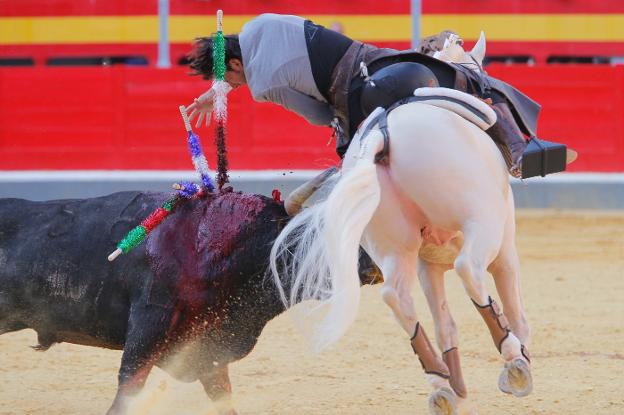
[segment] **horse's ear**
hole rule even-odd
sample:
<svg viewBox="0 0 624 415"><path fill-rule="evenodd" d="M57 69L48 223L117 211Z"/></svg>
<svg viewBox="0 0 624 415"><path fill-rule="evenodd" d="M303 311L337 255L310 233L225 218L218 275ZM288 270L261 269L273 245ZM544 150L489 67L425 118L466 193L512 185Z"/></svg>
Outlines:
<svg viewBox="0 0 624 415"><path fill-rule="evenodd" d="M485 56L486 48L486 42L485 35L483 31L481 31L479 39L471 51L469 52L472 57L481 65L483 60Z"/></svg>

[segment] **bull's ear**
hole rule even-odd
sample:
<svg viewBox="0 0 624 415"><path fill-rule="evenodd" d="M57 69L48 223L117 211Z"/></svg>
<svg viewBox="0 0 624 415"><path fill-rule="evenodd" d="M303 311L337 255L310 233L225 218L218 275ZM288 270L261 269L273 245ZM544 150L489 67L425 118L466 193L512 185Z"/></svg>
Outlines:
<svg viewBox="0 0 624 415"><path fill-rule="evenodd" d="M486 42L485 35L483 31L481 31L479 39L471 51L469 52L472 57L481 65L483 60L485 56L486 48Z"/></svg>

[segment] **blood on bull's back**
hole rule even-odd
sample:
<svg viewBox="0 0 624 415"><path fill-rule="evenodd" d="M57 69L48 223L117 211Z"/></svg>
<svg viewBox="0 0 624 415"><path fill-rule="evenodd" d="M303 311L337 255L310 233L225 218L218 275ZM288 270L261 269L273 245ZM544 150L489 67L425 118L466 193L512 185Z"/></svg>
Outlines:
<svg viewBox="0 0 624 415"><path fill-rule="evenodd" d="M231 192L207 196L208 201L204 203L192 201L181 206L175 215L161 224L151 235L147 243L147 253L153 269L153 279L146 290L147 300L150 304L171 308L173 315L166 336L175 340L202 337L212 345L211 358L220 361L230 361L239 359L251 351L266 323L285 309L274 286L267 280L268 260L272 243L288 218L282 204L264 196Z"/></svg>

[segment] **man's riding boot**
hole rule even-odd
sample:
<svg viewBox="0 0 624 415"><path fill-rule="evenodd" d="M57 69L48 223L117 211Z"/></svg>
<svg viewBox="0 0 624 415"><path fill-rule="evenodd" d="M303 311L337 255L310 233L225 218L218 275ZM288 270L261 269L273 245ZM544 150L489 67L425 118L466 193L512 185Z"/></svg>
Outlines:
<svg viewBox="0 0 624 415"><path fill-rule="evenodd" d="M502 153L511 175L517 178L527 178L537 176L544 176L551 173L565 171L567 163L572 162L576 157L576 153L568 150L564 144L550 142L533 137L526 141L509 108L507 103L502 102L491 105L497 116L497 122L486 132L492 137Z"/></svg>
<svg viewBox="0 0 624 415"><path fill-rule="evenodd" d="M490 105L497 115L497 121L491 128L486 131L495 142L501 151L511 175L517 178L522 178L522 158L524 151L527 146L527 142L514 119L512 114L507 104L503 102Z"/></svg>

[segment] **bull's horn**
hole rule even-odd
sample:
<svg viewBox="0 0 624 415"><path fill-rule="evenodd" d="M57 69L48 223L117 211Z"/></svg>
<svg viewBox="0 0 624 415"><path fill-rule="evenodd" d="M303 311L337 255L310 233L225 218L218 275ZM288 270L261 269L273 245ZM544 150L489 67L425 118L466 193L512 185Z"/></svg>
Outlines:
<svg viewBox="0 0 624 415"><path fill-rule="evenodd" d="M293 216L300 212L303 204L307 199L321 187L326 180L338 171L337 167L332 167L327 169L309 181L301 185L289 194L284 203L285 209L289 216Z"/></svg>

